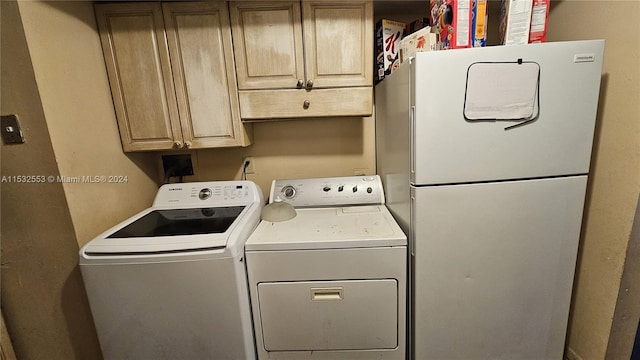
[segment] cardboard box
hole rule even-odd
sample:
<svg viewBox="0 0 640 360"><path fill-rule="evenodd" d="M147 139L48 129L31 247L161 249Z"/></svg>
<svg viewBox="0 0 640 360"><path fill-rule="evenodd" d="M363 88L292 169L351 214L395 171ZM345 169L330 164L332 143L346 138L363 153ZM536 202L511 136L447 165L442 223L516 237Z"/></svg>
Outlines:
<svg viewBox="0 0 640 360"><path fill-rule="evenodd" d="M529 35L530 29L533 0L502 0L501 7L501 20L499 30L499 44L510 45L527 44L529 40Z"/></svg>
<svg viewBox="0 0 640 360"><path fill-rule="evenodd" d="M476 0L473 2L472 17L472 24L471 28L472 36L472 47L482 47L486 46L487 32L486 33L487 25L488 21L487 0Z"/></svg>
<svg viewBox="0 0 640 360"><path fill-rule="evenodd" d="M430 15L431 27L436 29L436 32L439 36L439 49L445 49L467 48L471 46L471 22L472 0L430 0Z"/></svg>
<svg viewBox="0 0 640 360"><path fill-rule="evenodd" d="M432 28L428 26L412 33L409 35L404 37L400 42L400 62L403 63L406 61L417 52L438 50L437 34L432 32Z"/></svg>
<svg viewBox="0 0 640 360"><path fill-rule="evenodd" d="M399 43L404 32L405 24L400 22L383 19L376 24L375 35L376 46L375 47L375 54L374 79L376 84L392 73L400 64L399 55Z"/></svg>
<svg viewBox="0 0 640 360"><path fill-rule="evenodd" d="M547 27L548 17L550 5L550 0L533 0L532 12L530 29L529 38L529 43L535 43L546 42Z"/></svg>

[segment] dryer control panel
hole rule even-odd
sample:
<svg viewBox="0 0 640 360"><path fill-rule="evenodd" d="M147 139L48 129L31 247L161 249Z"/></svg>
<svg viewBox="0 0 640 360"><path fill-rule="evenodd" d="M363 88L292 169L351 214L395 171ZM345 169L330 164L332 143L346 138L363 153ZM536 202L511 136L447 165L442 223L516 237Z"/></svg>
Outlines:
<svg viewBox="0 0 640 360"><path fill-rule="evenodd" d="M269 202L272 203L277 199L289 203L295 207L321 207L342 206L384 204L385 200L381 180L377 174L370 176L358 176L319 178L279 180L273 180L271 188Z"/></svg>

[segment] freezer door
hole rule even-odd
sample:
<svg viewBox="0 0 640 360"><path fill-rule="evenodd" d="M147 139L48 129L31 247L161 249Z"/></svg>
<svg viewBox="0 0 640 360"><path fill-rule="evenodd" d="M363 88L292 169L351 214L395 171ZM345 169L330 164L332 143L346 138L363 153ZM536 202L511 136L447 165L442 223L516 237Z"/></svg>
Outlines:
<svg viewBox="0 0 640 360"><path fill-rule="evenodd" d="M414 272L412 301L415 359L480 360L546 359L555 360L562 358L567 325L587 177L580 176L554 179L412 188Z"/></svg>
<svg viewBox="0 0 640 360"><path fill-rule="evenodd" d="M411 66L411 125L413 132L411 139L411 182L417 185L462 183L484 181L522 179L588 173L600 85L604 41L594 40L466 49L447 51L418 53Z"/></svg>

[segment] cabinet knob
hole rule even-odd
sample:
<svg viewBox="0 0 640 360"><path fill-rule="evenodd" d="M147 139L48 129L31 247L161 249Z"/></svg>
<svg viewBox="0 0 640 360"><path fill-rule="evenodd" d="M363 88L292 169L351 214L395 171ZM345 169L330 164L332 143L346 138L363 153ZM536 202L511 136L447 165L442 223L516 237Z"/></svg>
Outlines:
<svg viewBox="0 0 640 360"><path fill-rule="evenodd" d="M298 79L297 82L297 88L302 88L304 84L304 83L302 79Z"/></svg>
<svg viewBox="0 0 640 360"><path fill-rule="evenodd" d="M173 144L173 145L175 148L179 148L182 147L182 143L179 141L175 141Z"/></svg>
<svg viewBox="0 0 640 360"><path fill-rule="evenodd" d="M184 148L188 148L187 149L191 147L192 144L188 141L185 141L184 146Z"/></svg>
<svg viewBox="0 0 640 360"><path fill-rule="evenodd" d="M313 86L313 80L308 80L306 84L306 87L308 90L312 88Z"/></svg>
<svg viewBox="0 0 640 360"><path fill-rule="evenodd" d="M308 109L310 105L310 101L309 100L305 100L303 103L303 107L304 109Z"/></svg>

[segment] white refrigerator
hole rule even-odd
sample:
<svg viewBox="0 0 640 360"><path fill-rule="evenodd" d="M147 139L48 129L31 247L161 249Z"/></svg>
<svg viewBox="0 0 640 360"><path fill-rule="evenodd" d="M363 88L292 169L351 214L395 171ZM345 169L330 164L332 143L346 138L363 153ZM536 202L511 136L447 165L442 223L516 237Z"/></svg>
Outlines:
<svg viewBox="0 0 640 360"><path fill-rule="evenodd" d="M389 208L409 237L410 311L409 322L411 358L416 360L531 359L562 360L564 348L589 170L600 86L604 40L591 40L439 51L420 53L375 87L377 169L382 178Z"/></svg>

